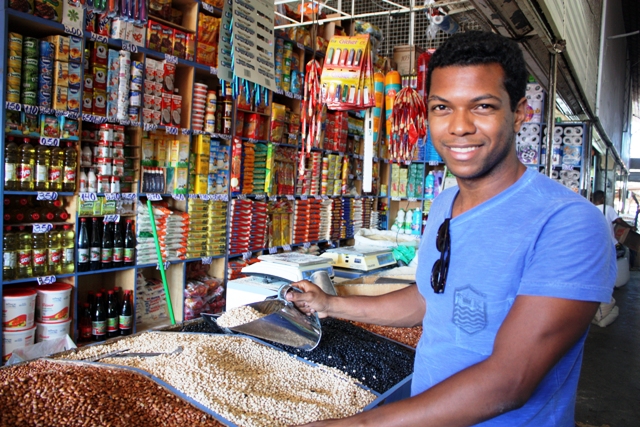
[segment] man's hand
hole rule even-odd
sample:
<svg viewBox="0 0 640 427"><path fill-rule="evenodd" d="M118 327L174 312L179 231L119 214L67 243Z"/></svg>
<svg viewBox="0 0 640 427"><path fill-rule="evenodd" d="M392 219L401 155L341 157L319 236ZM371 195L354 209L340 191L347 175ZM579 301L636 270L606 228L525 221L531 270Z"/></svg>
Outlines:
<svg viewBox="0 0 640 427"><path fill-rule="evenodd" d="M291 285L303 291L303 294L295 291L289 292L285 295L286 300L293 302L296 307L305 314L310 315L317 312L319 318L328 317L329 303L332 297L324 292L321 288L309 281L304 280Z"/></svg>

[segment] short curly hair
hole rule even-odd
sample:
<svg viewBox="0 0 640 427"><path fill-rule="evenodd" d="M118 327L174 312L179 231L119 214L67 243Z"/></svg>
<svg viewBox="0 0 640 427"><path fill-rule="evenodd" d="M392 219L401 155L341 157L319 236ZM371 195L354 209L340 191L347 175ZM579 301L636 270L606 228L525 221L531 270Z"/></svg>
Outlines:
<svg viewBox="0 0 640 427"><path fill-rule="evenodd" d="M428 64L427 83L427 90L430 91L431 75L435 69L451 66L469 66L498 63L502 68L505 76L503 82L510 99L511 111L515 111L519 101L525 96L528 73L522 51L516 42L500 35L490 32L470 31L455 34L444 42L434 53Z"/></svg>

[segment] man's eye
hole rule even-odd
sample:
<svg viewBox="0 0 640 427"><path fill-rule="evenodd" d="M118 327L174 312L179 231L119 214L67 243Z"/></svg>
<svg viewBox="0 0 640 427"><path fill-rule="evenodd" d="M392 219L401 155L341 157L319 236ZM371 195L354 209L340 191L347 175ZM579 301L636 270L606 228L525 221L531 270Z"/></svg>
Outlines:
<svg viewBox="0 0 640 427"><path fill-rule="evenodd" d="M481 104L477 107L480 109L486 110L490 109L494 109L494 106L489 104Z"/></svg>
<svg viewBox="0 0 640 427"><path fill-rule="evenodd" d="M431 108L432 111L441 111L446 109L446 106L439 104L437 105L433 105Z"/></svg>

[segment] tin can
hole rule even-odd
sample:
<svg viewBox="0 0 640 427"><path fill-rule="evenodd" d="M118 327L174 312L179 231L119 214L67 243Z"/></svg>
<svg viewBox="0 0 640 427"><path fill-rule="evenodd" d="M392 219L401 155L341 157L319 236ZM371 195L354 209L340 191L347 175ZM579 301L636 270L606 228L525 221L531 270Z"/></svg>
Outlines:
<svg viewBox="0 0 640 427"><path fill-rule="evenodd" d="M8 67L12 69L21 71L22 67L22 55L12 55L10 54L8 58Z"/></svg>
<svg viewBox="0 0 640 427"><path fill-rule="evenodd" d="M48 58L41 57L38 62L38 65L39 75L45 75L51 77L53 74L53 69L54 63L52 59Z"/></svg>
<svg viewBox="0 0 640 427"><path fill-rule="evenodd" d="M137 91L131 91L130 94L129 101L129 105L132 107L140 107L141 105L141 98L142 100L141 92Z"/></svg>
<svg viewBox="0 0 640 427"><path fill-rule="evenodd" d="M23 43L23 36L20 34L12 32L8 33L8 35L9 40L8 45L9 50L14 50L17 52L21 52L22 51Z"/></svg>
<svg viewBox="0 0 640 427"><path fill-rule="evenodd" d="M113 193L120 193L120 180L119 176L113 175L110 180L110 192Z"/></svg>
<svg viewBox="0 0 640 427"><path fill-rule="evenodd" d="M124 175L124 167L125 159L120 159L114 158L113 160L112 167L113 175L120 176Z"/></svg>
<svg viewBox="0 0 640 427"><path fill-rule="evenodd" d="M125 140L124 126L119 125L115 125L114 127L113 136L113 142L112 146L114 146L117 144L124 144Z"/></svg>
<svg viewBox="0 0 640 427"><path fill-rule="evenodd" d="M224 104L224 117L231 117L232 115L232 113L233 103L229 101L225 101Z"/></svg>
<svg viewBox="0 0 640 427"><path fill-rule="evenodd" d="M98 133L98 142L105 145L109 145L113 142L114 138L114 129L113 125L109 124L101 124Z"/></svg>
<svg viewBox="0 0 640 427"><path fill-rule="evenodd" d="M99 174L97 177L98 191L100 193L109 193L110 191L110 176L104 175Z"/></svg>
<svg viewBox="0 0 640 427"><path fill-rule="evenodd" d="M97 159L96 160L97 166L97 170L99 175L111 175L112 173L112 159L110 158L99 158Z"/></svg>

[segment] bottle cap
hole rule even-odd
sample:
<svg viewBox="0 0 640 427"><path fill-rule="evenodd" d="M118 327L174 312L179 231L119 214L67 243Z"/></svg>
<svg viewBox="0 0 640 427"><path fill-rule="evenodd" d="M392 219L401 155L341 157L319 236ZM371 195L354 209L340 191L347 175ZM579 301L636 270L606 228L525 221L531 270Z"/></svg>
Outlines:
<svg viewBox="0 0 640 427"><path fill-rule="evenodd" d="M109 294L107 295L113 295L114 293L114 291L113 290L109 290L107 293Z"/></svg>

